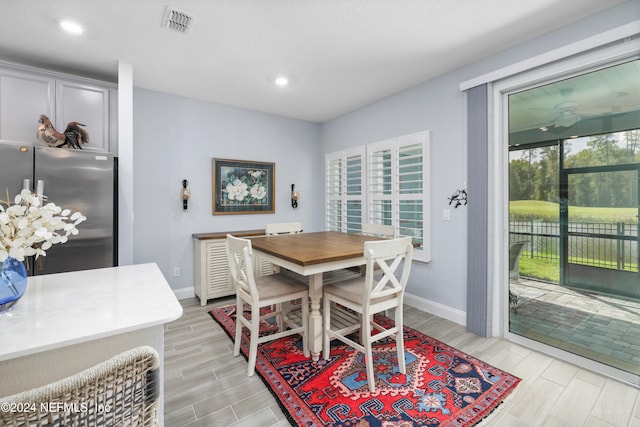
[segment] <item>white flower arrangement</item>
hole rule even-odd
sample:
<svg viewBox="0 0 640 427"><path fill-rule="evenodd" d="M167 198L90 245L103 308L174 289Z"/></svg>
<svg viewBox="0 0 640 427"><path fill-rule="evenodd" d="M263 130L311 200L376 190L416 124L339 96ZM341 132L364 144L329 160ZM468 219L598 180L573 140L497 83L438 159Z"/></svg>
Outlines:
<svg viewBox="0 0 640 427"><path fill-rule="evenodd" d="M40 198L27 189L23 189L21 193L15 196L14 204L10 204L8 192L6 201L0 200L0 263L11 257L21 261L27 256L46 256L46 252L53 244L64 243L68 240L68 236L78 234L77 225L86 220L86 217L79 212L74 212L69 209L63 209L53 203L42 204Z"/></svg>

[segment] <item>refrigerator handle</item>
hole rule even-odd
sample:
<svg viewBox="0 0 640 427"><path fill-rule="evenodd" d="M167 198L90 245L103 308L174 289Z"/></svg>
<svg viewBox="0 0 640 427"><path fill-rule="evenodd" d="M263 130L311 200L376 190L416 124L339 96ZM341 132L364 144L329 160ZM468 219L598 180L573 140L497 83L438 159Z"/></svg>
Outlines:
<svg viewBox="0 0 640 427"><path fill-rule="evenodd" d="M39 180L38 179L37 184L36 196L39 197L41 202L47 200L47 196L44 195L44 180Z"/></svg>

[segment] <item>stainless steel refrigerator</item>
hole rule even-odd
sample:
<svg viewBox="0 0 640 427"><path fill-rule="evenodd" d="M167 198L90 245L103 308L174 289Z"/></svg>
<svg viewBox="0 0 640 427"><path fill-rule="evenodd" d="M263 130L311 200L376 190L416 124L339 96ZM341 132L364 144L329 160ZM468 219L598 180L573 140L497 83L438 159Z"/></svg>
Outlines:
<svg viewBox="0 0 640 427"><path fill-rule="evenodd" d="M34 191L40 190L47 200L61 207L81 212L88 219L78 226L79 235L70 236L68 242L54 245L47 251L46 256L29 261L29 275L37 275L116 266L117 254L116 234L117 228L117 205L116 201L117 177L117 161L113 155L94 151L11 144L0 144L0 199L6 200L7 189L11 199L27 185Z"/></svg>

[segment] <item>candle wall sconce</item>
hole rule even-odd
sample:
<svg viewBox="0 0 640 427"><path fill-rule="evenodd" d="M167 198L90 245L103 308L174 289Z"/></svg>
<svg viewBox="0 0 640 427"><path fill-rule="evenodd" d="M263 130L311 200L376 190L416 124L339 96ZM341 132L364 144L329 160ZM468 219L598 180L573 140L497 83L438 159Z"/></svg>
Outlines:
<svg viewBox="0 0 640 427"><path fill-rule="evenodd" d="M183 210L187 210L188 206L188 201L191 195L191 192L188 186L188 182L186 179L182 181L181 197L183 202Z"/></svg>
<svg viewBox="0 0 640 427"><path fill-rule="evenodd" d="M300 192L295 191L295 186L293 183L291 186L291 204L294 209L298 207L299 193Z"/></svg>

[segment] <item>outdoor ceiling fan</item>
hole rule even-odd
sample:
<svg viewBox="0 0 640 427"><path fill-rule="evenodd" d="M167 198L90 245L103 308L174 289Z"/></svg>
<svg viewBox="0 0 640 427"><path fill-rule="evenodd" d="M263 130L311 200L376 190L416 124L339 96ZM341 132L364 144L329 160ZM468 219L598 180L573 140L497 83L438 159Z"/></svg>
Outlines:
<svg viewBox="0 0 640 427"><path fill-rule="evenodd" d="M553 107L553 116L551 122L556 127L569 127L582 120L582 116L578 112L579 102L574 100L569 99L573 91L572 89L561 89L561 95L567 99Z"/></svg>
<svg viewBox="0 0 640 427"><path fill-rule="evenodd" d="M560 89L561 102L558 102L558 97L550 95L548 91L537 96L543 101L537 106L527 108L531 118L536 122L535 127L544 130L553 129L562 130L559 128L568 128L579 122L585 117L581 109L581 103L572 97L574 90L571 88ZM555 100L556 104L552 106L543 106Z"/></svg>
<svg viewBox="0 0 640 427"><path fill-rule="evenodd" d="M509 109L508 113L510 133L523 132L537 129L544 132L548 131L563 135L575 132L572 127L581 127L589 123L603 129L623 126L634 127L640 110L639 59L626 63L524 90L508 95ZM616 125L612 125L614 120L623 121Z"/></svg>

